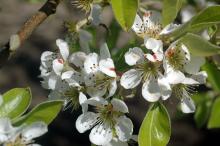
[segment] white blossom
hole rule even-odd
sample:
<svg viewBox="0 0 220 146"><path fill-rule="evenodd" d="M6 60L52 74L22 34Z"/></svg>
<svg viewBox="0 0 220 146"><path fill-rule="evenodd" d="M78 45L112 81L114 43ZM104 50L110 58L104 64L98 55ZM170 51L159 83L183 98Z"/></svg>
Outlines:
<svg viewBox="0 0 220 146"><path fill-rule="evenodd" d="M84 106L83 114L79 116L76 122L76 127L79 132L82 133L92 128L92 129L89 136L90 140L93 144L100 145L106 145L112 141L115 137L116 136L120 141L124 142L128 141L131 137L133 132L133 125L131 120L123 114L128 113L128 109L125 103L119 99L113 98L110 102L105 99L101 97L94 97L84 101L80 103L83 105L88 105L94 107L95 111L96 112L84 110L89 108L86 107L88 106Z"/></svg>
<svg viewBox="0 0 220 146"><path fill-rule="evenodd" d="M37 145L36 143L35 145L33 139L39 137L47 132L47 126L45 123L41 122L36 122L29 125L24 125L17 127L13 127L11 123L10 119L6 118L0 118L0 144L3 144L3 146L14 145L30 146Z"/></svg>

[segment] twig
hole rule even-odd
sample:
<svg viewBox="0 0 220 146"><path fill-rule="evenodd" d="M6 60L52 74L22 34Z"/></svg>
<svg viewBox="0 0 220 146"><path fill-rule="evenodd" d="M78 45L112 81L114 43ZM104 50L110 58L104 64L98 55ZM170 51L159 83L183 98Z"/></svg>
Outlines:
<svg viewBox="0 0 220 146"><path fill-rule="evenodd" d="M28 19L17 33L17 34L11 36L10 40L2 47L0 47L0 67L7 61L11 53L12 52L13 52L23 44L30 36L35 29L49 16L55 13L57 7L62 0L47 0L45 4L33 15Z"/></svg>

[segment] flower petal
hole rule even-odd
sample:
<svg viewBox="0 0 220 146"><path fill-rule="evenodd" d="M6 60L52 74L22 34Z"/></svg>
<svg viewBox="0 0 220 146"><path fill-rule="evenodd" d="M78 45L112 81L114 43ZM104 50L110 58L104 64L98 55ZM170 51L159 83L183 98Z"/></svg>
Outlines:
<svg viewBox="0 0 220 146"><path fill-rule="evenodd" d="M55 59L53 62L53 69L54 71L57 75L61 75L61 73L64 67L64 61L61 59Z"/></svg>
<svg viewBox="0 0 220 146"><path fill-rule="evenodd" d="M44 65L42 66L47 68L48 66L52 66L51 62L52 64L52 59L53 61L56 57L55 53L48 51L46 51L42 53L41 58L41 64Z"/></svg>
<svg viewBox="0 0 220 146"><path fill-rule="evenodd" d="M96 26L98 26L101 22L101 18L100 18L102 7L101 6L97 4L93 4L91 10L91 12L89 18L92 19L92 24Z"/></svg>
<svg viewBox="0 0 220 146"><path fill-rule="evenodd" d="M24 141L29 141L35 138L39 137L44 134L48 131L47 126L44 122L36 122L26 127L22 130L22 137L26 140Z"/></svg>
<svg viewBox="0 0 220 146"><path fill-rule="evenodd" d="M176 24L170 23L172 24L169 24L163 28L163 29L160 33L160 35L166 35L172 32L178 28L179 27L181 26Z"/></svg>
<svg viewBox="0 0 220 146"><path fill-rule="evenodd" d="M185 97L181 99L181 103L180 106L183 113L191 113L195 112L196 107L195 106L194 102L193 101L190 97Z"/></svg>
<svg viewBox="0 0 220 146"><path fill-rule="evenodd" d="M110 141L111 142L105 145L102 146L128 146L128 143L127 142L123 142L115 138L114 138Z"/></svg>
<svg viewBox="0 0 220 146"><path fill-rule="evenodd" d="M87 112L82 114L77 118L77 119L75 124L76 128L79 132L79 133L83 133L91 128L95 125L97 121L98 115L92 112Z"/></svg>
<svg viewBox="0 0 220 146"><path fill-rule="evenodd" d="M115 79L113 80L112 80L108 88L108 96L106 97L110 97L114 95L117 89L117 80Z"/></svg>
<svg viewBox="0 0 220 146"><path fill-rule="evenodd" d="M140 48L136 47L132 48L130 48L128 52L125 53L125 60L128 65L132 66L138 63L143 61L144 59L144 53Z"/></svg>
<svg viewBox="0 0 220 146"><path fill-rule="evenodd" d="M142 33L143 31L143 26L142 28L143 23L142 20L138 14L136 14L136 15L133 26L132 27L133 30L138 34L138 33Z"/></svg>
<svg viewBox="0 0 220 146"><path fill-rule="evenodd" d="M89 137L91 142L96 145L104 145L108 143L112 140L113 136L113 134L111 129L108 125L102 124L100 124L96 126L91 130Z"/></svg>
<svg viewBox="0 0 220 146"><path fill-rule="evenodd" d="M150 39L145 40L145 47L148 49L152 50L154 53L159 52L163 52L163 42L161 40L157 40L153 38L148 38Z"/></svg>
<svg viewBox="0 0 220 146"><path fill-rule="evenodd" d="M124 101L114 98L111 100L111 104L113 105L113 109L116 111L118 111L124 113L128 113L128 111L129 113L128 108Z"/></svg>
<svg viewBox="0 0 220 146"><path fill-rule="evenodd" d="M161 95L163 100L165 100L169 98L171 96L172 90L170 86L170 85L166 79L167 78L165 78L161 76L161 77L158 78L158 84L160 88Z"/></svg>
<svg viewBox="0 0 220 146"><path fill-rule="evenodd" d="M129 140L131 137L133 133L133 124L131 120L125 116L122 116L118 118L117 121L116 125L115 126L116 133L120 141L124 141L124 142Z"/></svg>
<svg viewBox="0 0 220 146"><path fill-rule="evenodd" d="M160 13L156 11L146 11L143 17L143 22L146 27L150 28L154 27L159 24L161 24L161 22L162 18Z"/></svg>
<svg viewBox="0 0 220 146"><path fill-rule="evenodd" d="M169 83L170 84L178 84L183 82L185 78L185 76L181 71L175 70L177 71L174 70L169 72L168 72L165 77L166 77L166 79Z"/></svg>
<svg viewBox="0 0 220 146"><path fill-rule="evenodd" d="M69 47L67 43L66 41L65 43L65 41L61 39L57 39L56 42L56 43L59 48L60 53L63 59L66 61L69 55Z"/></svg>
<svg viewBox="0 0 220 146"><path fill-rule="evenodd" d="M191 78L192 78L198 82L200 84L205 84L206 83L206 79L208 76L206 72L204 71L200 71L202 72L198 72L197 74L191 76Z"/></svg>
<svg viewBox="0 0 220 146"><path fill-rule="evenodd" d="M181 10L180 14L182 19L182 21L181 19L182 23L185 23L191 19L196 13L196 11L194 7L187 5L189 6L187 6Z"/></svg>
<svg viewBox="0 0 220 146"><path fill-rule="evenodd" d="M86 58L84 63L84 67L85 71L87 74L98 71L98 55L95 53L90 53Z"/></svg>
<svg viewBox="0 0 220 146"><path fill-rule="evenodd" d="M82 107L83 114L84 113L88 111L88 107L87 102L86 104L87 99L86 95L81 92L79 94L79 102Z"/></svg>
<svg viewBox="0 0 220 146"><path fill-rule="evenodd" d="M111 58L111 53L110 55L109 49L107 45L107 43L105 43L101 46L100 51L100 60L104 59Z"/></svg>
<svg viewBox="0 0 220 146"><path fill-rule="evenodd" d="M99 67L100 71L101 71L105 74L111 77L115 77L118 75L116 75L114 63L112 59L108 58L106 59L104 59L100 60L99 65Z"/></svg>
<svg viewBox="0 0 220 146"><path fill-rule="evenodd" d="M124 73L121 78L120 83L125 89L130 89L134 88L139 85L142 79L142 75L143 73L144 72L140 71L134 69L130 69L130 70Z"/></svg>
<svg viewBox="0 0 220 146"><path fill-rule="evenodd" d="M153 79L150 79L146 81L145 82L142 87L142 95L147 101L151 102L155 102L159 100L161 95L160 90L160 88L158 82L155 78L151 78Z"/></svg>
<svg viewBox="0 0 220 146"><path fill-rule="evenodd" d="M86 54L83 52L77 52L75 53L74 53L70 56L69 61L69 62L73 64L77 67L79 67L83 68L85 59L86 59Z"/></svg>
<svg viewBox="0 0 220 146"><path fill-rule="evenodd" d="M195 56L191 56L191 58L190 62L185 65L184 68L187 73L191 74L195 74L199 72L200 68L205 62L205 58L203 57Z"/></svg>

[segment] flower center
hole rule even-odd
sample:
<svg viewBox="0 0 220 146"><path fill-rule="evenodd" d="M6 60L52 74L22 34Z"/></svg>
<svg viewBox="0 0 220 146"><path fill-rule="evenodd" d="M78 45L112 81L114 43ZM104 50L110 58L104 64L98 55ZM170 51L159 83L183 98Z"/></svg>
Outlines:
<svg viewBox="0 0 220 146"><path fill-rule="evenodd" d="M181 52L180 48L173 48L168 50L167 50L165 54L166 58L167 59L169 64L176 70L182 70L184 65L186 64L184 63L186 63L184 54Z"/></svg>
<svg viewBox="0 0 220 146"><path fill-rule="evenodd" d="M79 95L79 92L76 88L72 87L71 88L66 91L65 91L64 95L66 98L66 99L68 106L65 107L67 108L71 106L73 107L73 111L74 110L78 109L80 105L79 102L79 97L78 99Z"/></svg>
<svg viewBox="0 0 220 146"><path fill-rule="evenodd" d="M188 98L195 92L195 87L193 87L197 85L190 85L182 84L178 84L176 85L172 88L173 92L173 93L177 98L181 100L181 99L185 97Z"/></svg>
<svg viewBox="0 0 220 146"><path fill-rule="evenodd" d="M34 141L26 142L22 139L21 135L17 136L16 138L13 142L9 142L4 145L6 146L26 146L32 143Z"/></svg>

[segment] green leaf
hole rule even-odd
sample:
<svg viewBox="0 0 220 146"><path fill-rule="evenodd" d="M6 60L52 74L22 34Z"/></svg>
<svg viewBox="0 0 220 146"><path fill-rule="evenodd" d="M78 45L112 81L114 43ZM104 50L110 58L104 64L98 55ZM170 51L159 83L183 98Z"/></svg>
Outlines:
<svg viewBox="0 0 220 146"><path fill-rule="evenodd" d="M212 108L211 113L211 114L208 124L208 128L220 128L220 117L219 119L220 115L220 97L218 97L215 101Z"/></svg>
<svg viewBox="0 0 220 146"><path fill-rule="evenodd" d="M125 31L128 31L131 27L132 26L135 19L136 14L137 12L139 1L140 0L111 0L112 8L116 18L119 23Z"/></svg>
<svg viewBox="0 0 220 146"><path fill-rule="evenodd" d="M24 113L26 111L30 104L32 98L30 89L28 88L15 88L3 94L3 103L0 107L0 118L3 117L8 117L12 119L14 119L18 117Z"/></svg>
<svg viewBox="0 0 220 146"><path fill-rule="evenodd" d="M215 91L220 92L220 81L219 74L220 76L220 71L214 63L206 61L205 65L203 65L202 69L207 72L208 76L208 80L210 84L211 84Z"/></svg>
<svg viewBox="0 0 220 146"><path fill-rule="evenodd" d="M145 117L140 129L138 137L138 140L139 146L166 146L169 141L171 134L171 127L169 115L165 107L160 103L154 103L150 108L146 116Z"/></svg>
<svg viewBox="0 0 220 146"><path fill-rule="evenodd" d="M197 107L194 115L194 119L198 128L200 128L205 125L208 120L208 119L210 115L212 103L212 99L209 94L205 93L197 93L199 94L194 94L192 97L196 104L196 108Z"/></svg>
<svg viewBox="0 0 220 146"><path fill-rule="evenodd" d="M174 20L177 16L178 13L181 8L183 1L184 0L164 0L163 2L162 17L162 22L163 26L165 26L169 24L174 21Z"/></svg>
<svg viewBox="0 0 220 146"><path fill-rule="evenodd" d="M220 53L220 47L213 44L212 44L203 38L199 36L194 34L189 33L187 34L179 40L181 42L185 44L183 45L186 45L190 52L191 53L195 56L210 56Z"/></svg>
<svg viewBox="0 0 220 146"><path fill-rule="evenodd" d="M54 119L60 111L62 107L63 103L63 101L59 100L55 100L57 101L49 101L42 103L38 105L27 114L23 116L17 120L16 120L12 122L16 125L20 125L24 123L29 124L30 124L37 121L42 121L49 125Z"/></svg>
<svg viewBox="0 0 220 146"><path fill-rule="evenodd" d="M207 28L215 24L219 24L220 22L220 6L218 5L214 5L216 6L212 6L208 7L196 15L188 22L184 24L180 27L168 35L167 37L172 37L176 38L181 36L187 33L188 32L193 32L201 30L205 28Z"/></svg>

